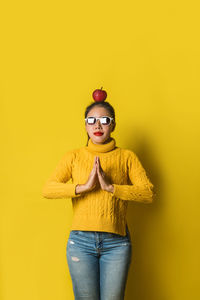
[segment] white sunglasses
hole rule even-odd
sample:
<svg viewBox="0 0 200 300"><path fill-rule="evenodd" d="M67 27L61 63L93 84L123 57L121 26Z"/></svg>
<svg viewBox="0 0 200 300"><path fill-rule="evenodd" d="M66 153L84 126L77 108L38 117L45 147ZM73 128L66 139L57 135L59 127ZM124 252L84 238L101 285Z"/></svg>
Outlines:
<svg viewBox="0 0 200 300"><path fill-rule="evenodd" d="M98 119L99 121L100 119L101 124L104 125L110 125L112 120L114 120L114 118L107 116L103 116L98 118L96 117L89 117L85 118L85 122L86 120L87 124L92 125L94 125Z"/></svg>

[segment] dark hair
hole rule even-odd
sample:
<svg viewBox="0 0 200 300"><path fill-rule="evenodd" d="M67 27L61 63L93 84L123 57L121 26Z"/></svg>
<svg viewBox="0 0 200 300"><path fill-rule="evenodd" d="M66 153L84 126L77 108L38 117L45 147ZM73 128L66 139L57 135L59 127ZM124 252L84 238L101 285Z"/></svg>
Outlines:
<svg viewBox="0 0 200 300"><path fill-rule="evenodd" d="M96 106L100 107L104 107L110 114L113 119L114 119L113 122L115 122L115 113L114 109L110 103L108 102L104 102L105 101L101 102L93 102L89 105L86 108L85 113L85 117L86 119L89 112L92 108ZM89 136L87 132L87 134L88 138L86 146L88 145L88 142L90 137Z"/></svg>

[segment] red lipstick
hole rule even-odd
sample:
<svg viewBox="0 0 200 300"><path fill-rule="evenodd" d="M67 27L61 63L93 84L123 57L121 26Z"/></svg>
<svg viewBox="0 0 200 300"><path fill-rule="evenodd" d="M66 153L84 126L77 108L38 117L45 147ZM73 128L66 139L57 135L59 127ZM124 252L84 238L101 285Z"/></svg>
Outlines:
<svg viewBox="0 0 200 300"><path fill-rule="evenodd" d="M102 136L104 134L101 132L94 132L94 135L98 136Z"/></svg>

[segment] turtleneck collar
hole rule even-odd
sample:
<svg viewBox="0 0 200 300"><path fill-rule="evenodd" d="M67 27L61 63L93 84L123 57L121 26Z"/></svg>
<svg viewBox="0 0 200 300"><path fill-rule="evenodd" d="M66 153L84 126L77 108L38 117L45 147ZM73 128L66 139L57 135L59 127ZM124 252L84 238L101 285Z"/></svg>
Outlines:
<svg viewBox="0 0 200 300"><path fill-rule="evenodd" d="M85 147L90 151L95 152L101 152L103 153L108 152L114 149L116 145L116 143L115 139L111 137L111 138L110 142L103 144L94 144L91 139L91 137L88 141L88 146Z"/></svg>

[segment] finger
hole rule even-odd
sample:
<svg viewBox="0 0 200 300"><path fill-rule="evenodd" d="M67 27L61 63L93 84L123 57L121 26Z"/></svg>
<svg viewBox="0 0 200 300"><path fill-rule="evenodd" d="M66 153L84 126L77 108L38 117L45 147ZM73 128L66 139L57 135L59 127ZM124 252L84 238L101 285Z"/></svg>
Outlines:
<svg viewBox="0 0 200 300"><path fill-rule="evenodd" d="M100 175L100 171L98 166L98 164L96 169L98 174L99 175Z"/></svg>
<svg viewBox="0 0 200 300"><path fill-rule="evenodd" d="M100 158L98 161L100 169L101 169L101 167Z"/></svg>
<svg viewBox="0 0 200 300"><path fill-rule="evenodd" d="M95 156L94 163L94 167L96 164L96 158Z"/></svg>
<svg viewBox="0 0 200 300"><path fill-rule="evenodd" d="M100 164L98 162L98 168L100 173L104 172L103 171L103 170Z"/></svg>
<svg viewBox="0 0 200 300"><path fill-rule="evenodd" d="M99 166L99 162L97 157L96 164L98 168Z"/></svg>
<svg viewBox="0 0 200 300"><path fill-rule="evenodd" d="M101 171L102 168L101 167L100 158L98 161L99 168Z"/></svg>
<svg viewBox="0 0 200 300"><path fill-rule="evenodd" d="M103 170L101 166L100 161L99 163L99 167L100 171L104 171Z"/></svg>

